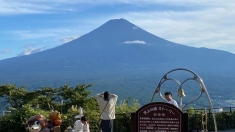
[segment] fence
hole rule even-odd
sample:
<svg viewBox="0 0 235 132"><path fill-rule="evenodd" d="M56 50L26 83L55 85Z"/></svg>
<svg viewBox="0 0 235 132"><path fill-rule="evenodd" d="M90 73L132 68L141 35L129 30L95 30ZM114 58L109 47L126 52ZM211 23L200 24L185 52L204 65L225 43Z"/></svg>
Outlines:
<svg viewBox="0 0 235 132"><path fill-rule="evenodd" d="M214 126L213 117L210 109L189 109L187 110L183 110L183 112L187 112L189 114L188 118L189 126L189 130L196 130L201 131L199 130L208 131L212 131L214 130ZM217 126L218 130L225 130L234 129L235 127L235 107L226 107L222 108L214 108L215 115L217 123ZM114 121L114 132L130 132L131 130L131 118L130 113L123 113L121 114L116 114L116 118ZM98 132L99 124L99 123L90 121L90 125L91 129L93 132ZM97 118L99 118L98 115Z"/></svg>
<svg viewBox="0 0 235 132"><path fill-rule="evenodd" d="M210 109L195 109L191 108L182 111L189 114L188 118L188 122L189 130L196 130L213 131L214 129L214 124L212 114ZM234 129L235 127L235 107L225 107L221 108L214 108L215 115L217 123L217 126L218 130L225 130ZM130 113L122 113L118 114L117 112L116 117L114 121L114 132L130 132L131 130L131 117ZM98 114L97 117L92 117L97 120L96 121L95 121L89 120L90 124L90 128L92 132L98 132L100 123L101 122L96 119L100 119ZM66 125L66 126L60 128L64 131L68 124L73 125L73 123L69 122L65 119L62 124Z"/></svg>
<svg viewBox="0 0 235 132"><path fill-rule="evenodd" d="M188 117L189 123L189 129L194 130L199 130L210 131L214 130L214 125L212 113L210 109L187 109L189 110L183 110L189 114L189 119ZM235 107L224 107L222 108L214 108L215 117L216 117L217 126L218 130L227 130L235 128Z"/></svg>

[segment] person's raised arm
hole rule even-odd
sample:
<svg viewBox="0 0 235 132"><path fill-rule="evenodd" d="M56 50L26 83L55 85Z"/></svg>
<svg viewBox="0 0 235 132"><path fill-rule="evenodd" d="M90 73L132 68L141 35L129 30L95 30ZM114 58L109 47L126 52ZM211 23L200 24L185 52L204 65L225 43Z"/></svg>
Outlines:
<svg viewBox="0 0 235 132"><path fill-rule="evenodd" d="M115 98L113 99L117 100L118 96L115 94L110 94L110 97Z"/></svg>
<svg viewBox="0 0 235 132"><path fill-rule="evenodd" d="M102 93L100 94L96 94L95 97L96 99L100 99L104 94Z"/></svg>

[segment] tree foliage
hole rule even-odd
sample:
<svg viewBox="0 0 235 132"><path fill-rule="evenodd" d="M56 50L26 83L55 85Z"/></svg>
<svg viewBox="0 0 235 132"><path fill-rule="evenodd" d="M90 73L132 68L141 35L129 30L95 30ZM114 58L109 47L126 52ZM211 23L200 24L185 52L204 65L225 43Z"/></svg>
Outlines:
<svg viewBox="0 0 235 132"><path fill-rule="evenodd" d="M63 122L61 126L61 130L64 131L70 126L73 127L73 125L76 120L74 117L79 114L78 108L82 106L84 114L88 117L91 126L91 130L95 132L98 129L100 121L99 116L100 116L98 104L94 97L91 97L91 92L88 88L92 86L92 84L80 84L75 87L72 87L67 84L58 88L46 87L32 91L27 91L24 86L19 88L15 85L8 84L0 86L0 98L7 102L4 103L11 107L7 107L4 109L10 110L12 113L0 118L0 131L16 132L14 131L22 132L26 132L26 120L32 116L38 114L42 114L49 119L49 114L51 110L56 110L61 112ZM115 128L118 132L125 131L130 131L130 113L137 110L139 108L139 104L137 100L131 101L129 97L129 99L122 101L118 104L116 108L117 118L114 123L115 123L114 127L117 126L123 126L119 128Z"/></svg>
<svg viewBox="0 0 235 132"><path fill-rule="evenodd" d="M11 114L8 114L2 117L0 115L0 132L16 132L26 132L26 120L31 117L37 114L42 114L49 119L49 112L52 110L56 110L61 112L63 121L61 127L61 131L65 132L67 127L73 127L73 125L76 120L74 117L79 114L78 108L82 106L84 114L89 118L90 127L93 132L96 132L98 129L100 121L99 116L100 116L99 109L97 102L94 97L91 97L91 92L88 88L92 86L92 84L80 84L75 87L72 87L66 84L58 88L46 87L32 91L27 91L24 86L19 88L15 85L8 84L0 86L0 96L1 100L2 107L7 106L11 107L5 107L6 110L11 111ZM120 101L120 103L116 105L116 118L114 121L114 132L126 132L131 131L131 119L130 112L136 112L140 107L140 103L136 100L132 100L129 98L126 100ZM225 112L216 114L217 127L220 130L235 128L235 124L231 122L235 122L235 112ZM189 129L200 129L203 123L202 119L203 112L190 107L187 111L189 114ZM208 125L207 123L208 130L214 130L214 127L212 115L210 113L207 115L203 115L203 116L207 116L208 120Z"/></svg>
<svg viewBox="0 0 235 132"><path fill-rule="evenodd" d="M13 126L18 127L18 131L20 130L25 131L26 126L25 125L25 121L32 116L41 113L39 114L45 113L45 116L48 117L51 110L56 110L61 112L62 114L64 125L69 125L72 121L67 123L66 117L68 116L75 120L74 117L78 114L78 110L72 110L75 112L71 112L71 106L80 106L85 108L88 113L93 111L91 110L96 110L97 103L94 99L89 97L91 93L88 89L93 84L80 84L75 87L71 87L66 84L62 87L56 88L49 87L49 88L44 87L39 90L29 91L25 90L25 87L21 87L19 88L14 85L9 84L0 86L0 96L5 102L6 106L11 106L4 109L10 110L12 114L0 118L0 131L7 131Z"/></svg>

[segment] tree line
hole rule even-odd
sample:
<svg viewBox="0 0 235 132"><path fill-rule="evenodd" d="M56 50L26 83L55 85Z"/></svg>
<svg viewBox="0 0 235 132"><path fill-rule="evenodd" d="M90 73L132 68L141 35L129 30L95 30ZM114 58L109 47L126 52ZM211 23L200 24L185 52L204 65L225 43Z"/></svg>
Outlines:
<svg viewBox="0 0 235 132"><path fill-rule="evenodd" d="M73 87L66 84L63 86L57 88L49 87L43 87L39 89L32 91L26 90L26 87L18 87L15 85L9 84L5 84L0 86L0 98L1 108L7 111L11 111L10 114L5 114L5 116L0 116L0 131L15 132L26 132L26 120L32 116L40 113L45 116L49 119L49 114L52 110L56 110L61 112L63 121L61 127L61 131L64 132L68 131L68 128L73 127L73 125L76 120L74 117L79 114L79 107L83 108L84 115L88 117L90 125L91 132L97 132L99 125L100 121L99 116L100 116L98 104L94 97L91 97L92 91L88 89L94 85L92 84L78 84L77 86ZM136 112L140 107L139 101L130 98L119 101L120 103L116 105L116 118L114 121L114 132L130 132L131 121L130 112ZM212 115L209 113L205 114L200 110L198 111L191 107L189 109L182 111L188 113L189 130L200 130L207 126L207 130L214 130L214 127ZM219 130L223 130L235 128L235 110L230 112L225 112L217 113L216 116L217 126ZM206 116L207 120L205 121Z"/></svg>
<svg viewBox="0 0 235 132"><path fill-rule="evenodd" d="M74 117L79 114L78 108L82 106L84 114L88 117L92 131L98 130L99 124L99 108L95 98L91 96L92 91L88 89L94 85L92 84L79 84L75 87L69 86L67 83L63 86L57 88L49 87L43 87L39 89L32 91L26 90L26 87L18 87L15 85L9 84L5 84L0 86L0 95L1 103L6 111L11 111L11 113L0 117L0 131L16 132L14 131L22 132L26 132L26 120L32 116L38 114L42 114L48 118L50 111L55 110L61 112L63 121L61 127L61 131L67 131L67 128L72 127L76 120ZM116 117L121 122L116 122L119 127L121 126L124 128L118 128L119 130L121 129L124 131L129 131L130 127L125 128L130 122L130 112L135 112L140 106L137 100L132 100L130 98L121 101L116 107L116 113L121 115Z"/></svg>

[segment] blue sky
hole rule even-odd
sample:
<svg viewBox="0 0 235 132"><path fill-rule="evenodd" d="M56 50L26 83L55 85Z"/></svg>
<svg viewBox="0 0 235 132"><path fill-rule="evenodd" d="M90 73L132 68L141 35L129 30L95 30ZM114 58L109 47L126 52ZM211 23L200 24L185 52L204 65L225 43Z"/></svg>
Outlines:
<svg viewBox="0 0 235 132"><path fill-rule="evenodd" d="M23 55L28 55L55 47L64 44L85 34L88 33L109 20L123 18L151 33L168 40L185 45L196 47L204 47L228 51L235 54L235 2L230 0L177 0L69 0L0 0L0 60Z"/></svg>

